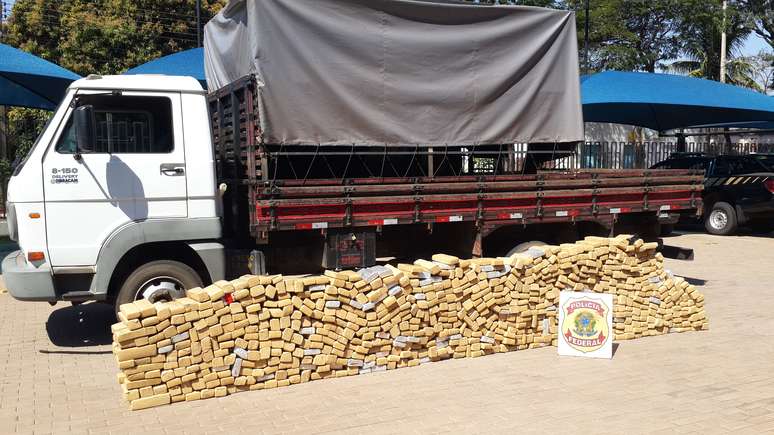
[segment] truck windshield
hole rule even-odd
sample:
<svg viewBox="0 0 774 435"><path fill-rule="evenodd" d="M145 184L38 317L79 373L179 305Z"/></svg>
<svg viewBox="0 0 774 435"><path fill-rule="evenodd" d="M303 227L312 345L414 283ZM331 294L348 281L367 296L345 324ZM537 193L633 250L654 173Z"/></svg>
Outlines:
<svg viewBox="0 0 774 435"><path fill-rule="evenodd" d="M38 134L37 138L33 144L29 149L23 158L16 157L16 158L13 164L13 169L12 176L16 176L21 170L31 155L38 145L43 135L47 130L56 111L54 111L49 115L48 119Z"/></svg>
<svg viewBox="0 0 774 435"><path fill-rule="evenodd" d="M33 152L38 146L43 135L48 129L54 116L61 110L63 110L63 103L70 100L67 98L63 98L62 100L54 111L50 112L48 119L38 134L33 144L22 159L16 158L12 166L13 168L12 176L16 176L22 169Z"/></svg>

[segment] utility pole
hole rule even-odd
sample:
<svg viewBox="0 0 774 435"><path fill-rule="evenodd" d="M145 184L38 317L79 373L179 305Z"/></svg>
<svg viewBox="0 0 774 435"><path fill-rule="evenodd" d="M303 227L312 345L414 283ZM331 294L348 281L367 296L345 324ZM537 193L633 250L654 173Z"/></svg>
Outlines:
<svg viewBox="0 0 774 435"><path fill-rule="evenodd" d="M1 43L4 39L5 34L4 29L4 24L6 19L5 16L5 2L4 0L0 0L0 41Z"/></svg>
<svg viewBox="0 0 774 435"><path fill-rule="evenodd" d="M585 74L589 74L589 20L590 0L585 0L585 12L584 35L584 70Z"/></svg>
<svg viewBox="0 0 774 435"><path fill-rule="evenodd" d="M8 156L7 137L8 126L7 117L7 110L6 106L0 105L0 158L11 158ZM4 26L6 20L5 11L6 4L4 0L0 0L0 42L4 41L5 33Z"/></svg>
<svg viewBox="0 0 774 435"><path fill-rule="evenodd" d="M201 47L202 45L201 30L201 0L196 0L196 15L197 37L197 47Z"/></svg>
<svg viewBox="0 0 774 435"><path fill-rule="evenodd" d="M721 40L720 63L720 82L725 83L726 81L726 49L727 51L726 20L727 0L723 0L722 5L723 14L722 27Z"/></svg>

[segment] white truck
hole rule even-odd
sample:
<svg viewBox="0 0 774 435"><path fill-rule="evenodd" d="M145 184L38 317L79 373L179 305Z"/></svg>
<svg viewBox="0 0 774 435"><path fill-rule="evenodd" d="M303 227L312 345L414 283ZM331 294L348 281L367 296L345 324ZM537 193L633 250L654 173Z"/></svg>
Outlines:
<svg viewBox="0 0 774 435"><path fill-rule="evenodd" d="M442 2L307 0L234 1L207 26L205 65L216 66L214 91L206 93L194 78L156 75L92 76L74 82L25 160L17 166L9 183L6 208L10 235L21 247L2 261L3 276L11 294L19 300L124 303L135 299L168 300L184 294L185 289L249 272L313 273L321 268L359 268L373 265L377 257L418 258L440 251L465 257L505 255L535 243L564 243L590 234L637 233L649 239L658 235L658 214L666 210L694 215L701 207L702 173L690 170L572 171L540 170L543 164L572 152L583 136L573 13L515 6L489 7ZM517 154L514 143L530 144L527 153ZM382 31L362 34L377 25Z"/></svg>
<svg viewBox="0 0 774 435"><path fill-rule="evenodd" d="M536 175L462 176L284 180L256 170L239 181L228 169L235 159L218 157L229 153L222 127L231 111L221 103L234 94L207 94L193 77L141 76L92 76L74 82L27 157L17 166L8 186L7 214L10 236L21 248L3 259L2 272L10 293L17 299L32 301L102 301L119 304L139 298L166 300L181 296L186 289L229 277L227 247L236 247L237 259L252 250L251 272L265 272L264 252L275 270L306 263L299 271L311 272L323 262L330 267L362 267L372 264L377 251L385 255L424 255L424 249L442 249L462 255L505 254L514 246L537 239L557 243L590 234L605 234L616 224L625 232L649 226L664 207L692 213L700 206L701 175L684 171L548 172ZM264 156L282 154L254 143L252 167L270 167ZM231 91L248 95L251 81ZM245 138L245 126L232 129ZM230 274L247 273L246 266ZM448 192L456 199L449 205ZM247 186L250 193L237 193ZM346 211L353 202L358 208Z"/></svg>
<svg viewBox="0 0 774 435"><path fill-rule="evenodd" d="M20 250L7 256L2 263L3 275L10 293L19 300L58 301L110 300L121 303L142 297L153 299L177 297L188 287L224 278L225 269L213 155L209 118L204 91L195 79L188 77L145 76L92 76L74 82L27 157L16 167L8 186L7 213L10 237L19 242Z"/></svg>

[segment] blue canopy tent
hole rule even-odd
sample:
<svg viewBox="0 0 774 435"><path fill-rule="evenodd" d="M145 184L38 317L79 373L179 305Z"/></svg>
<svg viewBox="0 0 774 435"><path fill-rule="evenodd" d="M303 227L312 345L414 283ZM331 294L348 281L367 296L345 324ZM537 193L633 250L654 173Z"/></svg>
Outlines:
<svg viewBox="0 0 774 435"><path fill-rule="evenodd" d="M191 76L198 80L206 90L206 81L204 71L203 48L194 48L162 57L148 62L128 70L124 74L159 74L170 75Z"/></svg>
<svg viewBox="0 0 774 435"><path fill-rule="evenodd" d="M69 84L81 77L66 69L31 54L4 44L0 44L0 105L9 106L17 106L53 110L64 95Z"/></svg>
<svg viewBox="0 0 774 435"><path fill-rule="evenodd" d="M581 77L581 88L584 122L606 122L639 126L661 131L700 126L727 126L756 125L764 126L774 121L774 98L743 88L713 81L676 75L629 72L609 71Z"/></svg>

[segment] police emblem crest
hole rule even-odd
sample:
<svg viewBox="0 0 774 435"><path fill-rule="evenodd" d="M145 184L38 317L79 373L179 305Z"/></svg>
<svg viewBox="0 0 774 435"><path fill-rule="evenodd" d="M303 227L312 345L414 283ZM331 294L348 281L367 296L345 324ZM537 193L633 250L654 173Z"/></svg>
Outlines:
<svg viewBox="0 0 774 435"><path fill-rule="evenodd" d="M563 296L560 301L560 354L563 343L581 354L589 354L594 353L605 347L610 347L610 322L612 318L611 308L612 300L608 302L603 299L613 299L608 295L585 293L562 292Z"/></svg>

